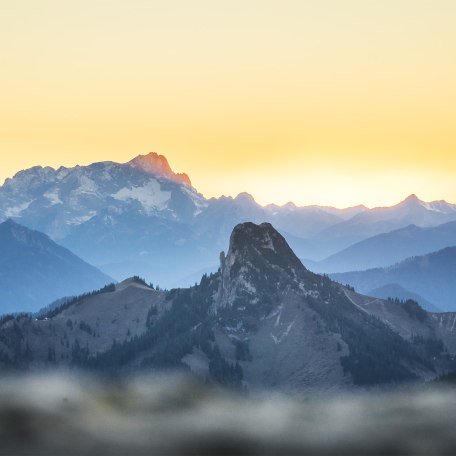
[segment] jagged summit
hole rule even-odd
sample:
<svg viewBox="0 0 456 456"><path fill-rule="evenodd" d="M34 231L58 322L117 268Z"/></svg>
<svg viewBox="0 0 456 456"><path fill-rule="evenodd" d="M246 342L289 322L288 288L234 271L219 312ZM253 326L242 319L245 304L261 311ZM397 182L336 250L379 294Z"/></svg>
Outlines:
<svg viewBox="0 0 456 456"><path fill-rule="evenodd" d="M139 168L151 174L163 177L181 184L184 184L191 187L192 185L190 179L186 173L175 173L171 168L165 156L152 152L151 152L146 155L139 155L129 162L130 165L134 167Z"/></svg>
<svg viewBox="0 0 456 456"><path fill-rule="evenodd" d="M396 207L414 211L418 210L422 212L425 211L433 213L446 214L454 214L456 211L456 207L452 204L449 203L444 200L425 202L427 201L422 200L415 194L411 194L404 200L399 203Z"/></svg>
<svg viewBox="0 0 456 456"><path fill-rule="evenodd" d="M261 258L266 260L271 264L285 268L292 267L290 268L300 269L304 267L284 238L270 223L262 223L258 225L251 222L237 224L231 233L229 250L227 255L227 259L233 266L239 260L251 262Z"/></svg>
<svg viewBox="0 0 456 456"><path fill-rule="evenodd" d="M411 194L403 201L419 201L419 199L417 195L415 194Z"/></svg>
<svg viewBox="0 0 456 456"><path fill-rule="evenodd" d="M404 205L411 206L419 206L425 203L415 194L412 194L410 195L398 204L404 206Z"/></svg>
<svg viewBox="0 0 456 456"><path fill-rule="evenodd" d="M314 276L302 264L281 234L269 223L262 223L258 225L251 222L246 222L237 225L233 230L230 239L229 249L226 258L222 251L221 256L221 272L220 305L224 306L233 304L240 299L255 296L254 301L258 301L258 295L272 297L280 289L286 287L299 289L304 282L306 277Z"/></svg>
<svg viewBox="0 0 456 456"><path fill-rule="evenodd" d="M408 197L404 199L407 201L414 201L419 200L418 196L414 193L410 194L412 195L406 196Z"/></svg>

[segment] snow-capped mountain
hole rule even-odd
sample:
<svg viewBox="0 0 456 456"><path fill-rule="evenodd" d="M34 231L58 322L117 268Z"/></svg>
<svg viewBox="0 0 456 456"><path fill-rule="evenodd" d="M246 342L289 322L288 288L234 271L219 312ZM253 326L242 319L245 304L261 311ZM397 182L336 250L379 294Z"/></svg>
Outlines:
<svg viewBox="0 0 456 456"><path fill-rule="evenodd" d="M277 227L300 257L313 260L319 260L362 238L414 223L420 226L436 225L456 218L456 207L445 202L425 203L412 196L395 207L368 209L364 206L342 209L320 206L297 206L293 204L260 206L247 192L234 197L206 198L197 191L186 174L173 172L164 156L151 153L137 157L126 163L104 162L70 168L35 167L19 172L0 187L0 222L10 218L28 227L48 234L51 238L118 280L138 274L155 283L166 286L189 285L185 278L200 270L215 267L213 260L221 250L226 250L228 237L236 224L249 221L258 223L269 222Z"/></svg>
<svg viewBox="0 0 456 456"><path fill-rule="evenodd" d="M159 272L168 265L171 269L182 260L182 270L175 269L174 274L187 274L194 270L186 260L193 256L195 262L202 261L198 256L198 246L191 227L197 215L209 204L192 186L187 175L174 173L163 156L152 153L146 156L140 156L125 164L110 162L95 163L91 165L57 169L36 167L18 173L0 188L0 220L11 218L29 227L43 232L85 259L120 279L133 274L141 274L155 281L166 282L166 275Z"/></svg>
<svg viewBox="0 0 456 456"><path fill-rule="evenodd" d="M271 221L297 239L315 234L321 230L365 209L360 207L343 210L318 206L300 207L293 205L261 207L249 194L240 194L236 198L226 197L206 199L193 187L188 176L183 173L175 173L170 167L165 157L154 153L135 158L127 163L103 162L69 168L35 167L19 172L0 187L0 221L11 218L31 228L42 231L86 260L118 279L138 274L165 285L176 284L182 278L211 265L218 252L227 247L226 240L235 224L245 221Z"/></svg>
<svg viewBox="0 0 456 456"><path fill-rule="evenodd" d="M158 215L162 218L182 221L190 219L207 204L203 197L196 192L186 175L176 174L170 169L165 157L155 154L140 156L128 163L101 162L86 166L77 166L73 168L62 167L56 170L49 167L36 167L19 172L11 179L7 179L0 189L0 219L12 218L17 219L28 225L45 232L55 239L63 239L77 227L98 216L108 217L107 208L111 214L121 214L127 210L134 209L140 214L147 216Z"/></svg>

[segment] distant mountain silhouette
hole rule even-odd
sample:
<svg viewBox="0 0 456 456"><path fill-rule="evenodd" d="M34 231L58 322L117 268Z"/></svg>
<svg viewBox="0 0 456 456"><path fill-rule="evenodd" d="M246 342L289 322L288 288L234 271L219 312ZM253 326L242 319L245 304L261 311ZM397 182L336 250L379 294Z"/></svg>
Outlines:
<svg viewBox="0 0 456 456"><path fill-rule="evenodd" d="M361 271L331 274L331 277L339 282L353 285L358 292L367 293L372 290L390 284L397 284L411 292L416 293L445 311L456 311L456 247L449 247L436 252L422 256L413 257L386 268L379 268Z"/></svg>
<svg viewBox="0 0 456 456"><path fill-rule="evenodd" d="M28 311L35 311L47 304L63 296L76 295L99 288L113 280L94 267L88 264L66 249L58 245L47 236L39 232L30 230L12 221L8 220L0 225L0 313Z"/></svg>
<svg viewBox="0 0 456 456"><path fill-rule="evenodd" d="M411 195L397 205L390 207L379 207L364 211L345 221L334 225L323 230L311 239L313 241L322 244L326 244L326 257L353 244L376 235L403 228L412 224L421 227L433 227L447 222L456 220L456 205L450 204L444 201L424 202L415 195ZM301 255L307 258L308 255ZM321 253L325 253L323 248Z"/></svg>
<svg viewBox="0 0 456 456"><path fill-rule="evenodd" d="M441 312L441 310L436 306L416 293L411 292L407 290L400 285L396 284L388 284L369 291L367 295L376 297L384 299L399 299L404 301L411 300L416 302L424 309L430 312Z"/></svg>
<svg viewBox="0 0 456 456"><path fill-rule="evenodd" d="M456 220L435 227L423 228L412 225L386 233L377 235L357 243L313 265L317 272L343 272L389 266L406 258L434 252L446 247L456 246Z"/></svg>

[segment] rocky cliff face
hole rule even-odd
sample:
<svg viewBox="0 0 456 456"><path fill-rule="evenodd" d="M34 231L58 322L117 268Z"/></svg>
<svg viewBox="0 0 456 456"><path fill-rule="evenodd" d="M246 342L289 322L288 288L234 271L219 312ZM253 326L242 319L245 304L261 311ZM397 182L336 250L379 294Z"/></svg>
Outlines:
<svg viewBox="0 0 456 456"><path fill-rule="evenodd" d="M168 179L177 183L183 184L191 188L192 186L190 179L188 175L184 173L175 173L171 168L165 156L152 152L146 155L139 155L128 163L134 167L147 172L155 176L159 176Z"/></svg>
<svg viewBox="0 0 456 456"><path fill-rule="evenodd" d="M224 307L235 305L236 301L243 299L249 300L256 305L262 297L268 296L270 300L278 294L281 290L294 288L296 290L303 286L303 281L310 278L311 274L307 271L288 245L284 238L268 223L256 224L248 222L236 226L231 234L229 250L226 257L221 253L221 276L220 291L217 305Z"/></svg>

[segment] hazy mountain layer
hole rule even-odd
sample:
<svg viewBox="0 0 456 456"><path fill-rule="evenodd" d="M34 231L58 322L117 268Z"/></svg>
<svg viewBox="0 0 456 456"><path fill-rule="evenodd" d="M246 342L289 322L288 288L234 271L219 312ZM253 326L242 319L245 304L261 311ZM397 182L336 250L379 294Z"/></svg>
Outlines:
<svg viewBox="0 0 456 456"><path fill-rule="evenodd" d="M319 206L298 207L294 204L261 206L248 194L242 193L235 198L225 197L206 199L193 187L188 175L176 173L171 169L165 157L152 153L134 159L126 164L104 162L70 168L37 167L19 172L0 187L0 221L11 218L24 225L43 232L84 259L118 280L138 274L153 282L166 286L188 286L195 273L212 267L219 251L228 249L227 240L235 224L250 221L255 223L270 222L284 235L299 257L314 261L323 259L360 240L414 224L420 227L434 226L456 218L455 206L441 201L429 203L421 201L413 195L394 207L368 209L364 206L342 209ZM425 232L413 245L404 242L397 250L393 239L391 248L355 246L352 251L342 253L315 267L320 271L331 272L345 270L355 262L364 267L386 263L410 252L421 253L416 245L445 247L453 238Z"/></svg>
<svg viewBox="0 0 456 456"><path fill-rule="evenodd" d="M434 252L443 248L456 245L456 222L449 222L435 227L423 228L413 225L386 233L377 235L357 243L326 259L312 265L317 272L343 272L389 266L412 256L422 255Z"/></svg>
<svg viewBox="0 0 456 456"><path fill-rule="evenodd" d="M114 280L94 267L88 264L66 249L58 245L47 236L39 232L30 230L10 220L0 224L0 314L11 312L26 311L35 311L47 304L63 296L74 295L100 288Z"/></svg>
<svg viewBox="0 0 456 456"><path fill-rule="evenodd" d="M320 251L326 250L328 256L355 243L382 233L387 233L413 224L419 227L433 227L447 222L456 220L456 205L450 204L444 201L426 202L419 200L416 195L412 195L393 207L377 207L358 214L348 220L334 225L318 233L311 241L327 246ZM312 258L308 255L301 255L305 258Z"/></svg>
<svg viewBox="0 0 456 456"><path fill-rule="evenodd" d="M396 298L404 301L411 300L416 302L424 309L430 312L441 312L441 309L418 294L410 291L397 284L389 284L373 289L366 293L367 295L384 299Z"/></svg>
<svg viewBox="0 0 456 456"><path fill-rule="evenodd" d="M362 293L390 284L397 284L410 291L418 294L441 309L447 311L456 311L456 247L449 247L436 252L422 256L412 257L390 267L373 269L363 271L332 274L331 277L340 282L354 286L356 290Z"/></svg>
<svg viewBox="0 0 456 456"><path fill-rule="evenodd" d="M241 194L235 198L226 197L206 199L193 188L187 175L172 172L165 157L153 154L140 156L125 164L109 162L95 163L91 165L57 169L36 167L18 173L0 188L0 219L12 218L27 226L44 232L86 260L119 279L139 273L152 281L168 285L174 284L197 271L211 266L218 251L227 248L227 239L235 224L247 221L259 222L270 221L285 235L302 258L320 259L344 247L346 242L338 231L346 225L355 242L359 237L358 225L364 226L361 238L415 222L421 226L433 225L456 217L453 206L443 203L404 202L396 208L367 210L363 205L342 210L317 206L298 207L291 203L281 206L271 205L264 207L257 204L249 194ZM335 235L328 235L329 231L333 226ZM173 271L172 276L164 271Z"/></svg>

